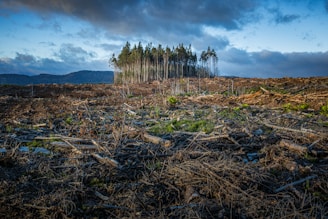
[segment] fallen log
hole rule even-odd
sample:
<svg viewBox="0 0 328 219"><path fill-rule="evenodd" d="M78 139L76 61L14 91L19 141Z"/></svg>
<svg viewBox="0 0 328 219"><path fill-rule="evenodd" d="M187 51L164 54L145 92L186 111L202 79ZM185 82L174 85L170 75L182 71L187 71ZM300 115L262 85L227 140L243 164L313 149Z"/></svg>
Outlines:
<svg viewBox="0 0 328 219"><path fill-rule="evenodd" d="M52 142L49 144L55 147L62 148L67 148L71 149L72 147L72 146L77 149L80 150L97 150L98 148L98 147L94 145L82 144L70 144L70 145L65 142L59 141L54 141L56 142Z"/></svg>
<svg viewBox="0 0 328 219"><path fill-rule="evenodd" d="M283 139L282 139L279 144L279 146L284 147L292 151L293 151L297 152L301 154L305 154L308 150L308 148L297 144L287 140Z"/></svg>
<svg viewBox="0 0 328 219"><path fill-rule="evenodd" d="M103 157L95 153L90 154L100 163L103 164L114 167L119 168L121 167L119 163L115 160L107 157Z"/></svg>
<svg viewBox="0 0 328 219"><path fill-rule="evenodd" d="M159 144L165 147L170 147L172 144L170 140L166 140L156 136L153 136L147 133L144 133L143 135L143 139L148 142L154 143L155 144Z"/></svg>
<svg viewBox="0 0 328 219"><path fill-rule="evenodd" d="M261 122L261 121L259 122L266 126L270 128L286 131L294 132L299 133L311 135L315 136L328 137L328 134L326 133L319 132L315 132L312 130L308 129L304 129L298 130L300 129L294 129L286 127L283 127L271 124L265 122Z"/></svg>

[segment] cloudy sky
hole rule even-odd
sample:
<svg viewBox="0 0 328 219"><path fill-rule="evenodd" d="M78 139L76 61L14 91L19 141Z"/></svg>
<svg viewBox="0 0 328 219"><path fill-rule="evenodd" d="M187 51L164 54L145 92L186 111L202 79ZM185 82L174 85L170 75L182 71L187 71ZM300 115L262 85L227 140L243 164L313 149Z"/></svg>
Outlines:
<svg viewBox="0 0 328 219"><path fill-rule="evenodd" d="M191 44L194 52L198 54L209 46L215 49L219 58L219 69L221 75L230 75L248 77L287 77L328 76L328 0L194 0L39 0L0 0L0 73L14 73L37 74L43 73L62 74L85 69L90 70L109 70L108 61L113 53L118 54L123 45L128 41L132 44L136 44L140 41L144 46L151 41L155 45L159 45L172 47L182 43L186 45Z"/></svg>

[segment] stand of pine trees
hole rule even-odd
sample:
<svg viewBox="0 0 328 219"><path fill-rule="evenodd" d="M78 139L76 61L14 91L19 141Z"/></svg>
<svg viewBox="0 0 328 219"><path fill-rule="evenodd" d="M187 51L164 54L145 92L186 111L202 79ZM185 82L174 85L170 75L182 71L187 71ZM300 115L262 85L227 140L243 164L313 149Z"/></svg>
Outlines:
<svg viewBox="0 0 328 219"><path fill-rule="evenodd" d="M160 45L154 47L151 42L144 48L140 42L132 48L129 42L127 42L117 57L113 54L109 64L115 68L114 76L115 83L137 83L146 82L154 80L164 80L170 78L199 77L208 77L217 75L217 63L218 59L214 50L208 47L208 50L201 53L200 61L201 65L198 65L198 60L196 54L192 53L191 46L187 47L180 43L177 47L171 49L168 47L164 48Z"/></svg>

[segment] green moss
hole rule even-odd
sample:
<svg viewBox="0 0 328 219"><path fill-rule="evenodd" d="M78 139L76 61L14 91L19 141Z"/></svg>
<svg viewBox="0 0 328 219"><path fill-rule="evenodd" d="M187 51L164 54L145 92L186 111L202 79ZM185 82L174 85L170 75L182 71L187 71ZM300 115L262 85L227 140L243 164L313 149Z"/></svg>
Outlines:
<svg viewBox="0 0 328 219"><path fill-rule="evenodd" d="M147 164L147 168L151 170L160 170L162 167L162 163L159 161L155 161L157 162L151 162Z"/></svg>
<svg viewBox="0 0 328 219"><path fill-rule="evenodd" d="M299 110L303 111L308 109L309 108L309 104L305 103L303 103L297 106L298 110Z"/></svg>
<svg viewBox="0 0 328 219"><path fill-rule="evenodd" d="M309 104L305 103L304 103L297 105L293 105L290 103L286 103L288 104L285 104L282 106L284 111L286 112L297 111L305 111L309 108Z"/></svg>
<svg viewBox="0 0 328 219"><path fill-rule="evenodd" d="M250 107L248 104L245 103L241 105L241 107L242 109L246 109Z"/></svg>
<svg viewBox="0 0 328 219"><path fill-rule="evenodd" d="M170 106L174 106L178 103L178 99L176 97L172 96L170 96L170 98L169 96L167 100L170 105Z"/></svg>
<svg viewBox="0 0 328 219"><path fill-rule="evenodd" d="M307 153L304 155L304 157L305 159L312 163L314 163L318 161L319 160L315 157Z"/></svg>
<svg viewBox="0 0 328 219"><path fill-rule="evenodd" d="M10 125L6 125L6 127L5 128L7 133L10 133L14 130L12 126Z"/></svg>
<svg viewBox="0 0 328 219"><path fill-rule="evenodd" d="M100 187L104 187L106 186L104 182L98 178L96 177L94 177L90 180L89 185L91 186Z"/></svg>
<svg viewBox="0 0 328 219"><path fill-rule="evenodd" d="M160 123L150 128L150 131L155 134L162 134L171 133L174 131L178 131L197 132L203 132L208 133L212 132L214 128L214 124L210 121L206 120L178 120L174 119L174 120L164 123Z"/></svg>
<svg viewBox="0 0 328 219"><path fill-rule="evenodd" d="M65 121L68 125L72 125L73 123L73 118L70 116L66 118Z"/></svg>
<svg viewBox="0 0 328 219"><path fill-rule="evenodd" d="M328 117L328 101L325 106L324 104L320 109L320 114L321 114Z"/></svg>
<svg viewBox="0 0 328 219"><path fill-rule="evenodd" d="M34 140L30 142L25 143L27 144L25 145L30 148L31 150L31 148L40 147L44 147L45 144L44 141L40 140Z"/></svg>
<svg viewBox="0 0 328 219"><path fill-rule="evenodd" d="M232 120L237 119L242 122L246 120L245 116L242 114L241 109L240 107L235 107L231 109L224 109L222 110L218 113L220 117L223 117L225 119L230 119Z"/></svg>

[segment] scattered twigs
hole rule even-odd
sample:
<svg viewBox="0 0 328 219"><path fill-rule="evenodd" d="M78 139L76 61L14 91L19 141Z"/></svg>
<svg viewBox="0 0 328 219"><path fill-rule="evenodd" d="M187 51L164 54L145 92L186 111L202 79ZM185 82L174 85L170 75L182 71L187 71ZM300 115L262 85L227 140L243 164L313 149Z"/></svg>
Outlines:
<svg viewBox="0 0 328 219"><path fill-rule="evenodd" d="M285 185L273 191L276 193L278 193L288 188L288 187L297 185L309 180L313 179L317 177L317 175L311 175L313 176L309 176L307 177L293 182Z"/></svg>

